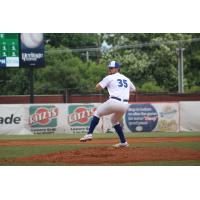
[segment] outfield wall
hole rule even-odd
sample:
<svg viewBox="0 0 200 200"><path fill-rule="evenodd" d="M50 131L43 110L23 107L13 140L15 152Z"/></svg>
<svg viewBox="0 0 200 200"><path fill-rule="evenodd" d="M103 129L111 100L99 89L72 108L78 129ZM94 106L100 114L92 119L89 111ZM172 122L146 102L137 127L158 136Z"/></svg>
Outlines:
<svg viewBox="0 0 200 200"><path fill-rule="evenodd" d="M109 98L108 94L97 94L93 93L87 94L74 94L70 92L65 90L66 91L62 93L64 94L50 95L34 95L34 103L46 104L47 103L101 103L105 101ZM164 102L195 101L200 101L200 93L182 93L184 94L176 93L145 93L136 92L136 93L130 95L130 101L135 102ZM0 104L26 104L30 103L30 95L0 95Z"/></svg>
<svg viewBox="0 0 200 200"><path fill-rule="evenodd" d="M26 135L38 134L81 133L87 133L91 119L95 110L101 103L95 103L81 104L75 103L73 104L0 104L0 134L14 134L21 135L28 134ZM127 112L120 121L123 127L125 132L148 132L153 131L168 132L191 131L200 131L200 126L199 122L200 116L200 102L194 101L196 102L183 102L139 103L131 103ZM96 133L105 133L114 132L110 120L110 116L106 116L101 118L100 122L95 130Z"/></svg>
<svg viewBox="0 0 200 200"><path fill-rule="evenodd" d="M180 130L183 131L200 131L200 101L196 102L190 101L188 102L180 102Z"/></svg>

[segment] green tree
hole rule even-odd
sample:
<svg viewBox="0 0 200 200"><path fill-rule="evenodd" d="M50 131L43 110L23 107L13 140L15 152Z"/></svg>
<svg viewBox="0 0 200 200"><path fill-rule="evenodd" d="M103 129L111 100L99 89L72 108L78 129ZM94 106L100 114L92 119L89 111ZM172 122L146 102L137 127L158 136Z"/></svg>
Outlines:
<svg viewBox="0 0 200 200"><path fill-rule="evenodd" d="M175 49L180 47L185 48L184 55L184 76L185 90L188 92L198 92L200 84L200 41L192 42L187 41L196 38L200 38L200 34L162 33L109 33L98 34L78 33L68 33L60 34L46 33L45 36L46 43L45 48L45 53L46 67L34 70L34 86L36 94L53 94L62 92L66 88L73 92L84 93L96 92L94 88L96 84L107 74L106 67L111 60L117 60L122 63L121 72L128 76L135 84L139 90L152 92L161 91L177 92L178 88L177 54ZM0 69L0 94L29 94L29 69L20 69L14 68L12 69ZM104 40L113 47L105 52L95 48L100 47ZM87 60L86 53L87 49L92 47L96 49L89 51L89 60ZM71 49L85 49L77 52L72 52ZM175 41L183 41L181 42L173 42Z"/></svg>
<svg viewBox="0 0 200 200"><path fill-rule="evenodd" d="M64 90L66 87L70 91L77 92L81 93L94 92L94 88L96 83L102 78L106 70L101 70L103 69L102 65L98 65L92 61L88 62L84 62L80 59L72 54L70 51L66 51L66 48L61 49L61 52L57 51L53 47L47 46L48 53L46 55L46 67L41 69L37 70L36 71L35 92L41 94L46 93L50 94L51 93L57 93Z"/></svg>
<svg viewBox="0 0 200 200"><path fill-rule="evenodd" d="M188 49L190 48L191 44L190 42L184 42L192 39L192 34L149 34L139 33L141 34L110 34L112 35L106 34L107 39L113 46L113 50L103 55L102 62L107 62L112 59L121 61L123 64L123 72L128 75L133 81L137 87L141 87L145 81L155 81L157 85L161 88L166 91L171 91L176 92L178 87L177 73L177 59L176 48L181 47ZM184 63L184 67L186 71L190 67L187 58ZM185 79L186 83L188 78L186 74ZM183 41L181 42L175 42L173 41Z"/></svg>
<svg viewBox="0 0 200 200"><path fill-rule="evenodd" d="M0 93L2 95L13 95L17 94L21 95L28 94L29 88L29 78L28 69L24 69L13 68L9 69L0 70L0 73L2 77L2 81Z"/></svg>
<svg viewBox="0 0 200 200"><path fill-rule="evenodd" d="M80 48L92 47L96 47L97 45L98 35L95 33L45 33L45 37L46 43L50 44L52 46L57 48L62 46L65 47L73 49Z"/></svg>
<svg viewBox="0 0 200 200"><path fill-rule="evenodd" d="M190 48L186 49L185 49L184 53L185 57L185 61L189 67L186 68L184 72L186 78L187 88L187 92L195 92L199 91L200 93L199 85L200 87L200 40L199 42L195 42L190 45ZM200 38L200 34L199 33L197 34L192 34L192 38Z"/></svg>

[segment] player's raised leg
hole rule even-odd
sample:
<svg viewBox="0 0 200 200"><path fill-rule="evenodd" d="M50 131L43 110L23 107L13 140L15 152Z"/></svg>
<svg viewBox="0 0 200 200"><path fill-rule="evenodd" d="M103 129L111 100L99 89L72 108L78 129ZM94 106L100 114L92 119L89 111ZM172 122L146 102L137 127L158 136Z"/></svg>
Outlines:
<svg viewBox="0 0 200 200"><path fill-rule="evenodd" d="M93 133L96 126L98 125L100 118L101 117L105 115L111 114L112 113L112 109L110 105L109 101L107 101L105 102L99 106L95 112L91 122L90 125L88 133L79 140L82 142L84 142L92 140Z"/></svg>
<svg viewBox="0 0 200 200"><path fill-rule="evenodd" d="M91 121L88 133L79 140L82 142L84 142L92 140L92 136L94 135L92 135L95 128L98 124L100 119L99 117L95 116L93 116L92 121Z"/></svg>

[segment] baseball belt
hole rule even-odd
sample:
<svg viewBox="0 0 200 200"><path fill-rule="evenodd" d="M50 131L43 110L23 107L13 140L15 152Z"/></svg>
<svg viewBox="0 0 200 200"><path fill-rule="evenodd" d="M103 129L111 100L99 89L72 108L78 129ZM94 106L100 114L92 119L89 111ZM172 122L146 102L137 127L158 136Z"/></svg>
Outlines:
<svg viewBox="0 0 200 200"><path fill-rule="evenodd" d="M119 101L128 102L128 100L127 99L123 99L123 101L121 98L115 97L111 97L109 98L115 99Z"/></svg>

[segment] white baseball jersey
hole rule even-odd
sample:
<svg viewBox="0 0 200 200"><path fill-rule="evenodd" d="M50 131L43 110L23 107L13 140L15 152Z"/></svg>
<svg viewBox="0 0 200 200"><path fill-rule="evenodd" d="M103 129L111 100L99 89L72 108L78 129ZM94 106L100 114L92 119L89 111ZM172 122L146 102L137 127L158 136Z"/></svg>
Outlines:
<svg viewBox="0 0 200 200"><path fill-rule="evenodd" d="M123 100L129 100L130 92L131 91L135 91L136 89L132 82L131 82L129 78L128 78L122 74L118 73L114 73L116 74L109 75L104 78L100 83L99 81L99 85L103 88L107 87L110 97L115 97L119 98Z"/></svg>
<svg viewBox="0 0 200 200"><path fill-rule="evenodd" d="M111 119L111 123L114 125L119 124L119 122L123 115L127 110L129 106L128 103L130 92L131 91L135 91L136 89L132 82L131 83L130 79L123 75L119 73L114 73L116 74L109 75L104 78L100 83L99 81L99 85L103 88L107 87L110 97L115 97L114 99L112 98L109 99L98 107L94 114L95 116L100 117L112 114Z"/></svg>

